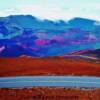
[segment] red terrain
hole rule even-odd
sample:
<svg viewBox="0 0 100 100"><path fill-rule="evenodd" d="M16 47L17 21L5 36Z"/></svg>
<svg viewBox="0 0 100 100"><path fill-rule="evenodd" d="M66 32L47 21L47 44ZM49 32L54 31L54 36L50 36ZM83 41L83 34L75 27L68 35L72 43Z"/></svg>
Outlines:
<svg viewBox="0 0 100 100"><path fill-rule="evenodd" d="M36 87L34 88L15 89L0 89L0 100L100 100L100 89L87 90L77 89L60 88L56 88L44 87L38 88L40 87Z"/></svg>
<svg viewBox="0 0 100 100"><path fill-rule="evenodd" d="M18 58L0 58L0 75L1 77L6 76L15 76L32 75L81 75L96 76L100 76L100 63L96 63L92 61L80 60L69 59L63 58L54 57L48 58L33 58L25 57L22 57Z"/></svg>

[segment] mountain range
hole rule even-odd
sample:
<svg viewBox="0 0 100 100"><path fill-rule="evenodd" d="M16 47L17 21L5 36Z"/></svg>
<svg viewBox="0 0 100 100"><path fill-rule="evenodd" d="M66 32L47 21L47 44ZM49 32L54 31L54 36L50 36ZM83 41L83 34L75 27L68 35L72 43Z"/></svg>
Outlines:
<svg viewBox="0 0 100 100"><path fill-rule="evenodd" d="M46 20L41 20L33 16L29 15L11 15L7 17L0 17L0 56L3 57L14 57L23 55L27 55L35 57L41 57L56 56L60 56L68 54L72 52L77 52L83 50L94 50L98 49L96 52L96 54L98 50L98 55L100 55L100 24L95 24L100 22L97 21L83 18L79 18L77 17L72 19L68 21L58 20L60 21L53 21L45 19Z"/></svg>

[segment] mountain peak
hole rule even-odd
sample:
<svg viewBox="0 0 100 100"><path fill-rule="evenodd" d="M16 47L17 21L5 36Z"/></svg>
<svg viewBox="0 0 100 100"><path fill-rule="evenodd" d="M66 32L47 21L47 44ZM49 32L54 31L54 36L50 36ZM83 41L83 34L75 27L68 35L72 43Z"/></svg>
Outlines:
<svg viewBox="0 0 100 100"><path fill-rule="evenodd" d="M76 21L74 20L79 21L88 21L95 22L96 20L89 19L87 18L75 17L70 20L71 21Z"/></svg>

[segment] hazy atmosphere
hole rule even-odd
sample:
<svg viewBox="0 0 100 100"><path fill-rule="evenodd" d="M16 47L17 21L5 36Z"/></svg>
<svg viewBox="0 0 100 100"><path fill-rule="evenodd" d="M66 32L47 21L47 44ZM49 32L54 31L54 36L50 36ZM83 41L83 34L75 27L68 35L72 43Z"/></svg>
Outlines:
<svg viewBox="0 0 100 100"><path fill-rule="evenodd" d="M45 19L45 18L48 19L56 20L59 19L68 20L74 17L79 17L93 19L100 20L100 0L1 0L0 5L0 16L6 16L11 15L26 14L24 15L30 14L37 17Z"/></svg>

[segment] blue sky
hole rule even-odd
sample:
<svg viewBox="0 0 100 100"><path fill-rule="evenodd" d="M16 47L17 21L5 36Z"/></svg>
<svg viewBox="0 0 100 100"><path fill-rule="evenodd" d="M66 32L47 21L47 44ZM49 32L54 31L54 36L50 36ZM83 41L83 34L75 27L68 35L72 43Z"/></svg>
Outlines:
<svg viewBox="0 0 100 100"><path fill-rule="evenodd" d="M74 17L80 17L93 19L98 20L100 21L100 0L1 0L0 5L0 16L5 16L19 14L26 14L24 15L30 14L37 17L44 19L46 18L47 19L57 20L59 19L68 20Z"/></svg>

